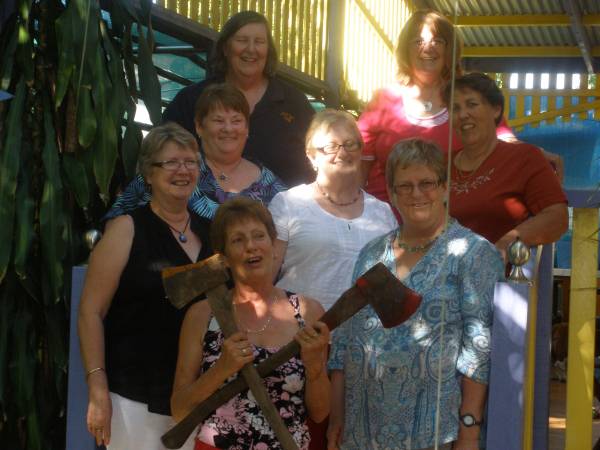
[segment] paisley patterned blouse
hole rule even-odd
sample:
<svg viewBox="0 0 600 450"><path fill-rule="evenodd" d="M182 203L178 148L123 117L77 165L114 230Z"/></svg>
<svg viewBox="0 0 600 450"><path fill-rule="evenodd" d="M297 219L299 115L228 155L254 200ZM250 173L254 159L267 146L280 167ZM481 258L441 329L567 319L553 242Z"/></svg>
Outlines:
<svg viewBox="0 0 600 450"><path fill-rule="evenodd" d="M265 167L255 162L261 170L259 178L239 193L225 192L220 186L202 157L200 165L200 174L197 185L189 200L189 208L201 217L212 220L219 205L228 199L240 195L245 196L268 205L273 197L278 193L287 189L283 183L275 174ZM141 175L137 175L134 179L119 196L103 219L108 220L120 215L126 214L130 211L147 204L151 198L151 192Z"/></svg>
<svg viewBox="0 0 600 450"><path fill-rule="evenodd" d="M329 368L343 370L345 382L345 421L342 449L422 449L434 446L437 403L438 372L441 364L441 380L439 444L450 442L457 438L459 424L458 417L461 400L461 377L465 376L482 383L487 383L489 370L489 348L494 286L503 275L503 264L497 249L484 239L453 221L402 282L423 296L421 306L410 319L395 328L385 329L371 307L367 306L334 332ZM397 229L372 241L363 248L356 263L353 280L380 261L395 274L395 262L392 245Z"/></svg>
<svg viewBox="0 0 600 450"><path fill-rule="evenodd" d="M221 449L240 450L261 450L282 449L278 441L250 391L246 390L220 407L201 425L196 439ZM294 357L274 371L272 375L265 378L265 384L270 396L299 448L303 450L308 449L310 437L306 423L307 414L304 402L305 378L305 370L300 357ZM214 318L212 318L204 340L202 372L206 372L220 357L224 336ZM255 365L275 353L280 348L264 348L254 346ZM300 314L298 295L288 294L288 300L295 310L295 317L300 327L304 327L304 321ZM237 377L235 374L229 381Z"/></svg>

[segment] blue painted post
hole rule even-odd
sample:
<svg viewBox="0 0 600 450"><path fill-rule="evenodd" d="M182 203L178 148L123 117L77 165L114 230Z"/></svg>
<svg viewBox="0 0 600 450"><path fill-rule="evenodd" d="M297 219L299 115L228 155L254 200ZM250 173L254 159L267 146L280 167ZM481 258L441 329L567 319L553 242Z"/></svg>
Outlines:
<svg viewBox="0 0 600 450"><path fill-rule="evenodd" d="M72 268L72 284L70 328L69 365L68 382L67 421L66 450L94 450L98 449L91 435L87 432L86 420L88 397L83 366L80 355L80 349L77 328L77 321L79 306L86 270L85 266L78 266Z"/></svg>

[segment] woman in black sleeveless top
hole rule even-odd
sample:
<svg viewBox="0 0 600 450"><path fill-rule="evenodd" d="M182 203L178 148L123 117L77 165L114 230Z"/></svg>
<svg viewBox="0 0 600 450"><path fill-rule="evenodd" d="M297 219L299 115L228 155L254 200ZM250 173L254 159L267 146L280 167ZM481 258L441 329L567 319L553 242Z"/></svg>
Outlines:
<svg viewBox="0 0 600 450"><path fill-rule="evenodd" d="M177 124L167 124L153 129L143 141L137 167L152 188L152 199L149 204L108 223L103 237L92 253L83 292L79 314L79 334L89 393L87 427L99 445L104 443L109 449L128 450L138 448L146 450L163 449L160 437L172 424L169 402L176 360L179 331L185 311L176 310L166 299L161 280L161 270L165 267L193 263L212 254L208 241L209 222L189 212L187 208L188 200L196 185L199 174L199 156L195 138Z"/></svg>

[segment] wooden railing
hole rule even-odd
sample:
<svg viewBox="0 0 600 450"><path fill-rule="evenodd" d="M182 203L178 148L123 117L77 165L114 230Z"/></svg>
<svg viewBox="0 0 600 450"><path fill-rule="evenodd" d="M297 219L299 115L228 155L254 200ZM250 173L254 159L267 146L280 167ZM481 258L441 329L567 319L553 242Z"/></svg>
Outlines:
<svg viewBox="0 0 600 450"><path fill-rule="evenodd" d="M600 120L600 86L596 75L578 74L561 74L557 73L549 74L511 74L493 74L501 85L505 98L505 110L507 114L509 124L518 131L525 125L537 126L561 121L566 122L574 118Z"/></svg>
<svg viewBox="0 0 600 450"><path fill-rule="evenodd" d="M255 10L264 15L271 24L272 32L276 45L280 62L321 80L325 77L327 18L328 0L224 0L220 1L212 0L156 0L158 4L218 31L231 15L243 10Z"/></svg>

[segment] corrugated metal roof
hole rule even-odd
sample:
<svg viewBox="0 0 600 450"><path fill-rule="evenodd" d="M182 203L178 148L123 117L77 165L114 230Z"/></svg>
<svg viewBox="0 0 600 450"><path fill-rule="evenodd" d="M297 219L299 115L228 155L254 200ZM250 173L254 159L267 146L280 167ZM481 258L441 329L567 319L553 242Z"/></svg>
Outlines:
<svg viewBox="0 0 600 450"><path fill-rule="evenodd" d="M534 70L536 65L540 67L549 62L545 58L558 57L563 58L563 63L570 64L581 69L584 60L580 53L578 38L574 30L569 14L560 0L459 0L457 19L465 45L466 64L483 67L489 62L495 61L496 66L500 57L514 62L514 58L522 58L522 62ZM600 1L596 0L575 0L575 5L580 12L583 23L582 32L589 45L590 51L600 56ZM454 15L455 0L420 0L419 4L428 6L441 12L452 19ZM563 23L554 25L534 25L528 22L532 15L544 20L551 19ZM474 52L474 48L493 48L494 59ZM496 23L508 23L501 26L486 24L485 19L493 16ZM596 71L600 70L600 61L593 57L592 61ZM460 25L467 19L476 21L474 25ZM528 49L509 49L509 47L531 47ZM593 24L586 24L584 20L593 20ZM521 21L518 16L528 16ZM598 17L588 17L592 15L599 15Z"/></svg>

